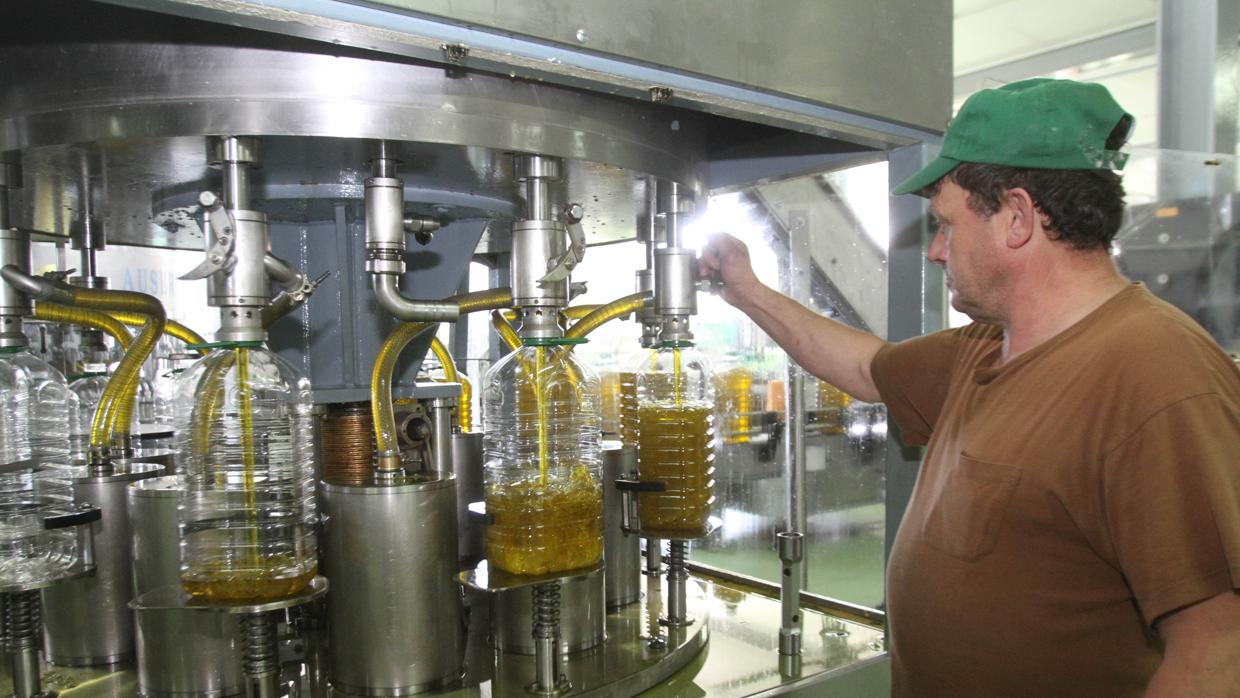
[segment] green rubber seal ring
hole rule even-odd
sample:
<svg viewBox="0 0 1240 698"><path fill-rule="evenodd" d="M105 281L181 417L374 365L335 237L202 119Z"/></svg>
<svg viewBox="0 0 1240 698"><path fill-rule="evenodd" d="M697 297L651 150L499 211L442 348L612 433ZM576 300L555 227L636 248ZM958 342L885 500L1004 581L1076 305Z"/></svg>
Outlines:
<svg viewBox="0 0 1240 698"><path fill-rule="evenodd" d="M11 346L9 347L0 347L0 354L14 354L24 350L28 349L28 346Z"/></svg>
<svg viewBox="0 0 1240 698"><path fill-rule="evenodd" d="M662 341L658 344L658 348L683 348L694 347L695 345L694 340L665 340L667 341Z"/></svg>
<svg viewBox="0 0 1240 698"><path fill-rule="evenodd" d="M547 337L545 338L524 338L522 342L524 346L554 346L577 345L587 343L589 339L582 337L577 338L561 337Z"/></svg>
<svg viewBox="0 0 1240 698"><path fill-rule="evenodd" d="M187 348L194 351L203 350L210 350L222 348L262 348L263 341L221 341L219 342L213 342L197 344L186 344Z"/></svg>

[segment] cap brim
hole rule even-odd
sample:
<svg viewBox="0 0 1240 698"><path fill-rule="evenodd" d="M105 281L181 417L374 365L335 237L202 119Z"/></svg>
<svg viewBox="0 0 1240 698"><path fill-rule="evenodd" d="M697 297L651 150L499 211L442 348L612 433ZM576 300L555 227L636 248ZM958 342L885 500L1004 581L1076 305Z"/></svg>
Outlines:
<svg viewBox="0 0 1240 698"><path fill-rule="evenodd" d="M903 195L916 193L933 184L946 175L960 163L960 161L940 156L917 172L892 190L892 195Z"/></svg>

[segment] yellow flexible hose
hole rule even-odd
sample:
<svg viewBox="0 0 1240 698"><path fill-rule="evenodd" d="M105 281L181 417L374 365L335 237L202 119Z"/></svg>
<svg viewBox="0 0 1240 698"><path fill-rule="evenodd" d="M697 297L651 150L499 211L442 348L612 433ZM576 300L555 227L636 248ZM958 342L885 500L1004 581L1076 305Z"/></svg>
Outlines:
<svg viewBox="0 0 1240 698"><path fill-rule="evenodd" d="M467 377L459 372L450 353L436 336L431 342L430 348L443 368L445 382L455 382L461 384L461 394L457 410L458 423L462 431L469 432L472 428L472 412L471 408L472 392L472 387Z"/></svg>
<svg viewBox="0 0 1240 698"><path fill-rule="evenodd" d="M600 307L591 312L573 325L565 334L565 338L582 338L608 321L628 315L641 309L648 299L647 295L641 292L625 296Z"/></svg>
<svg viewBox="0 0 1240 698"><path fill-rule="evenodd" d="M34 319L81 325L103 331L114 339L123 350L127 350L132 342L132 336L123 323L107 313L79 308L74 308L50 302L40 302L35 303Z"/></svg>
<svg viewBox="0 0 1240 698"><path fill-rule="evenodd" d="M453 358L444 345L437 336L431 339L430 349L440 363L444 373L445 382L458 382L458 372Z"/></svg>
<svg viewBox="0 0 1240 698"><path fill-rule="evenodd" d="M561 311L565 318L572 320L577 320L583 318L603 306L596 304L584 304L582 305L566 307Z"/></svg>
<svg viewBox="0 0 1240 698"><path fill-rule="evenodd" d="M497 310L492 312L491 317L492 324L498 334L509 350L514 350L518 348L522 345L522 341L516 331L500 311Z"/></svg>
<svg viewBox="0 0 1240 698"><path fill-rule="evenodd" d="M136 292L66 287L69 301L66 305L92 310L136 313L146 317L142 330L122 359L114 375L109 381L93 418L90 436L91 453L102 453L110 446L115 434L128 435L133 412L134 400L139 383L141 368L155 346L166 325L166 315L162 304L152 296Z"/></svg>
<svg viewBox="0 0 1240 698"><path fill-rule="evenodd" d="M188 345L202 345L207 343L203 337L190 328L174 320L166 320L164 333L172 336ZM110 316L127 325L136 326L142 326L147 319L139 313L117 311L108 311ZM210 350L204 349L196 350L202 355L208 354Z"/></svg>
<svg viewBox="0 0 1240 698"><path fill-rule="evenodd" d="M396 437L396 430L391 385L396 360L405 347L416 337L435 325L427 323L407 322L398 326L385 341L381 347L372 371L371 400L377 458L391 458L399 453ZM444 300L456 303L461 314L511 306L512 300L511 290L505 288L462 294Z"/></svg>

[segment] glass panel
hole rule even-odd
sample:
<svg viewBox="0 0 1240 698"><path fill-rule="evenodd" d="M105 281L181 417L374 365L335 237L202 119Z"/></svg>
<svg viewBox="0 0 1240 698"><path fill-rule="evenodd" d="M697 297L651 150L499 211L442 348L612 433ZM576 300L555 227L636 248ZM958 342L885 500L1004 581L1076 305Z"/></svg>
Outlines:
<svg viewBox="0 0 1240 698"><path fill-rule="evenodd" d="M1234 157L1166 150L1136 149L1124 171L1127 206L1125 220L1112 248L1120 270L1130 278L1142 282L1153 292L1190 315L1233 355L1240 352L1240 300L1237 289L1240 278L1240 238L1237 234L1240 199L1237 195L1236 162Z"/></svg>
<svg viewBox="0 0 1240 698"><path fill-rule="evenodd" d="M793 216L808 221L811 292L805 303L816 312L886 335L887 178L885 161L834 172L761 185L711 197L704 211L686 230L686 246L700 248L713 231L728 231L747 244L758 278L776 289L787 289L789 257L788 234ZM722 530L692 547L691 559L778 584L780 564L773 545L775 532L785 529L784 427L786 354L749 319L717 297L702 294L692 327L699 348L713 361L720 406L729 408L719 419L714 512L724 520ZM883 407L839 400L810 378L805 382L808 418L806 494L808 518L807 547L808 590L870 607L880 605L883 593L884 528L883 481L887 419ZM632 242L591 248L573 278L589 281L589 291L573 303L602 303L633 292L635 271L645 264L641 245ZM640 357L639 329L634 322L616 322L600 328L578 352L600 371L633 366Z"/></svg>

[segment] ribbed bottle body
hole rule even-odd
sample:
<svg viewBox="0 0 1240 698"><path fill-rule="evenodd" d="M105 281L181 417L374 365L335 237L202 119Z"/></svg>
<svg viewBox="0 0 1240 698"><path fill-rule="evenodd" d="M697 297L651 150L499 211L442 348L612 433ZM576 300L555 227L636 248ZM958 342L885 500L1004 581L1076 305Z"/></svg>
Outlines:
<svg viewBox="0 0 1240 698"><path fill-rule="evenodd" d="M486 463L485 500L493 522L486 530L487 558L493 566L514 574L539 575L596 565L602 555L602 525L600 380L592 370L575 359L570 346L522 346L493 366L484 379L484 447Z"/></svg>
<svg viewBox="0 0 1240 698"><path fill-rule="evenodd" d="M714 444L714 387L708 360L685 341L661 345L647 360L637 378L639 409L639 479L644 482L663 482L664 491L641 493L638 498L638 514L643 530L657 529L691 537L703 534L713 504Z"/></svg>
<svg viewBox="0 0 1240 698"><path fill-rule="evenodd" d="M724 444L743 444L749 442L751 425L753 372L741 364L734 364L720 367L714 378L715 386L715 401L716 413L720 421L719 427L720 441Z"/></svg>
<svg viewBox="0 0 1240 698"><path fill-rule="evenodd" d="M182 375L200 359L198 354L174 354L158 358L156 376L153 383L154 399L154 422L172 426L177 423L179 408L178 381Z"/></svg>
<svg viewBox="0 0 1240 698"><path fill-rule="evenodd" d="M72 567L77 557L77 540L75 527L46 530L43 524L45 518L54 514L70 512L73 507L73 485L56 470L36 471L32 469L22 469L17 471L0 473L0 585L11 586L39 583L58 578Z"/></svg>
<svg viewBox="0 0 1240 698"><path fill-rule="evenodd" d="M314 432L310 383L284 361L264 347L244 345L218 349L187 370L177 384L180 405L176 427L177 466L185 473L187 486L179 506L182 525L182 586L191 595L217 601L272 600L296 593L313 579L317 566Z"/></svg>
<svg viewBox="0 0 1240 698"><path fill-rule="evenodd" d="M7 351L0 355L3 366L0 370L6 377L0 390L4 390L3 403L5 425L3 431L5 462L29 460L35 463L67 463L70 453L70 422L78 418L78 400L62 374L42 359L23 348Z"/></svg>

